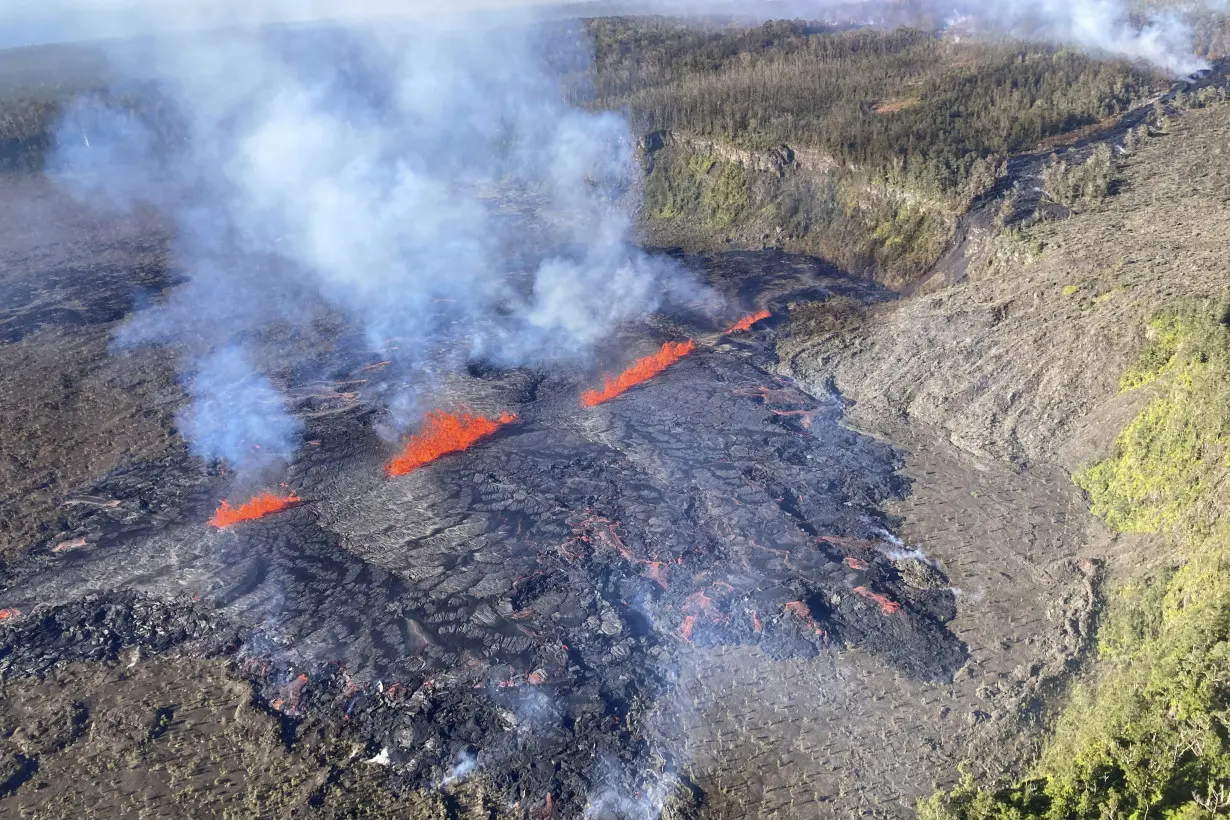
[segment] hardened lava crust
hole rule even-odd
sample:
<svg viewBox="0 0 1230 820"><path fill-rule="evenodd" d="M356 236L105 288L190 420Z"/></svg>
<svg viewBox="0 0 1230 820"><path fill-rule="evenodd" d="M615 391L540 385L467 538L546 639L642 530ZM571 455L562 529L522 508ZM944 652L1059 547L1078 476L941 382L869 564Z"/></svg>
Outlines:
<svg viewBox="0 0 1230 820"><path fill-rule="evenodd" d="M901 547L882 505L909 491L892 448L842 426L843 400L833 392L815 397L774 372L773 339L795 299L881 301L889 294L805 259L751 253L683 260L746 315L769 311L748 328L725 333L739 318L665 313L627 331L600 355L613 371L671 341L694 340L694 348L654 376L593 407L582 406L581 392L601 384L601 370L503 370L478 360L417 398L424 408L514 419L472 445L398 477L384 469L399 447L380 399L410 385L394 359L286 346L278 373L306 432L293 462L266 480L296 501L277 513L223 527L208 525L220 498L239 500L262 489L194 458L169 431L164 445L72 487L5 568L0 593L0 673L8 680L43 678L65 663L118 662L128 654L227 659L293 745L299 725L330 724L385 763L393 787L442 790L480 775L505 805L549 806L569 817L596 806L615 816L661 811L684 817L700 810L705 794L682 773L686 747L651 731L646 721L677 678L681 658L697 650L753 645L774 661L856 652L874 655L909 680L948 681L967 658L966 646L948 629L958 601L941 573ZM14 320L5 345L29 344L71 314L47 309L48 294L29 326Z"/></svg>

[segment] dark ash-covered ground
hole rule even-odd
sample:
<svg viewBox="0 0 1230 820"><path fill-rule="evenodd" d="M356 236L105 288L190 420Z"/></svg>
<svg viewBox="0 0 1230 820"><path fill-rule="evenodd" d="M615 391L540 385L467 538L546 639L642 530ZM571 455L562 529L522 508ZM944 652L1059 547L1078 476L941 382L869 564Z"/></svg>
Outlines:
<svg viewBox="0 0 1230 820"><path fill-rule="evenodd" d="M696 337L697 351L646 384L606 404L583 411L577 394L598 380L598 373L501 371L480 362L418 397L423 408L464 406L482 413L516 412L521 417L490 440L408 476L389 479L381 466L395 450L378 399L411 378L395 365L346 353L282 343L277 370L307 427L304 444L287 470L274 476L305 500L296 508L217 532L205 524L219 498L247 495L221 467L193 460L170 428L178 396L158 351L104 353L78 363L84 378L104 368L119 369L107 385L131 397L134 406L109 417L82 411L73 425L99 424L111 440L133 439L132 455L102 470L91 460L52 507L12 529L0 601L0 668L7 682L41 680L70 662L118 662L167 654L229 660L231 674L251 682L255 704L277 720L288 750L301 741L305 729L358 744L365 756L386 764L392 785L419 793L481 780L496 806L572 817L586 806L601 814L636 814L664 806L679 817L699 809L706 796L687 782L687 739L665 737L645 724L673 687L681 663L723 647L750 646L783 662L853 650L878 658L906 679L945 681L967 660L964 644L945 625L956 614L956 597L941 572L898 545L882 504L907 493L897 456L888 446L841 427L842 399L810 396L772 371L775 327L793 299L821 300L836 295L874 302L887 296L874 288L824 269L819 263L769 253L684 260L743 311L768 306L775 314L752 332L724 337L710 320L662 314L645 327L627 329L601 360L613 369L647 353L664 340ZM133 263L92 270L96 281L87 289L40 275L46 269L29 255L7 272L6 290L29 297L7 302L5 353L22 356L86 332L103 335L130 308L178 281L144 225L109 246L121 257L135 249ZM40 423L19 369L7 375L0 404L24 410L29 427L10 431L37 440L33 461L55 452L57 435L70 442L84 436L70 426ZM8 800L36 806L37 759L23 753L2 788ZM158 368L159 379L131 378L136 387L115 388L132 374L124 368ZM49 402L48 415L62 414L62 400ZM138 408L157 391L162 403ZM137 265L141 252L161 261Z"/></svg>

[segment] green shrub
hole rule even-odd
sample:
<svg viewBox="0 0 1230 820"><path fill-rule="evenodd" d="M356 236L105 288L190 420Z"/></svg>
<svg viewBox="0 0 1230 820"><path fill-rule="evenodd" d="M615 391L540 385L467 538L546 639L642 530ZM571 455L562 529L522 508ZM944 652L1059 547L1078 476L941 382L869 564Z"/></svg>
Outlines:
<svg viewBox="0 0 1230 820"><path fill-rule="evenodd" d="M1194 527L1197 514L1207 523L1210 513L1199 508L1207 505L1216 482L1221 479L1230 438L1230 332L1218 319L1205 314L1162 317L1149 323L1151 338L1137 364L1121 377L1121 387L1134 390L1155 384L1159 392L1117 437L1110 457L1077 474L1075 480L1090 496L1093 511L1118 530L1153 533L1184 524Z"/></svg>
<svg viewBox="0 0 1230 820"><path fill-rule="evenodd" d="M1155 533L1177 547L1178 566L1158 568L1116 591L1099 629L1097 675L1093 681L1077 687L1033 771L1023 781L996 788L981 787L967 774L953 790L934 794L919 805L925 820L977 820L1153 818L1190 819L1212 817L1230 811L1230 523L1220 516L1230 468L1226 458L1230 437L1230 330L1206 307L1150 322L1150 339L1138 363L1123 377L1125 389L1151 389L1157 393L1120 435L1110 457L1076 476L1077 482L1089 492L1094 509L1116 529Z"/></svg>

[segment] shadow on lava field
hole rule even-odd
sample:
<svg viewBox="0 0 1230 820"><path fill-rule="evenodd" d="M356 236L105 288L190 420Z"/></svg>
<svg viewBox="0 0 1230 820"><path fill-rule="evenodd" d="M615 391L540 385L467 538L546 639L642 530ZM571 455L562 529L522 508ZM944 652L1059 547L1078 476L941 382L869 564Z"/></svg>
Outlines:
<svg viewBox="0 0 1230 820"><path fill-rule="evenodd" d="M518 417L475 447L394 479L382 469L395 450L381 398L412 386L396 363L374 356L285 346L275 371L306 429L298 456L277 478L303 501L281 513L221 530L205 524L218 498L250 493L219 468L207 469L171 436L167 415L153 414L159 445L76 479L43 529L5 571L0 666L9 686L52 691L66 663L114 676L121 660L190 670L204 658L223 657L231 679L247 680L262 732L279 725L288 771L314 758L315 774L293 774L307 796L355 770L331 753L305 751L302 726L386 765L380 776L405 795L448 795L480 787L499 807L574 815L586 805L617 817L660 808L683 817L701 808L687 738L669 738L654 729L682 668L717 653L755 649L765 670L780 662L873 663L908 682L948 681L967 659L966 647L949 628L958 601L942 571L901 546L882 507L908 492L892 448L842 426L839 395L810 396L773 372L775 328L794 299L884 300L889 294L801 258L751 253L684 261L730 299L732 315L715 324L684 313L659 315L606 350L603 361L619 367L669 340L695 339L696 349L656 377L597 407L582 408L579 393L599 380L597 373L505 371L477 362L419 397L419 405ZM33 786L40 757L15 740L31 718L18 716L5 742L13 771L6 800L39 813L40 797L64 792ZM146 805L201 806L151 775ZM747 331L724 336L734 318L764 307L773 314ZM107 434L82 413L57 440ZM110 715L104 686L79 702L88 715ZM137 390L122 418L141 419L149 392ZM46 772L63 765L68 743L51 746ZM43 427L30 425L46 453L57 447ZM227 795L235 778L205 766ZM128 353L89 366L131 367ZM3 398L10 405L26 393L19 382ZM8 345L34 343L52 328Z"/></svg>

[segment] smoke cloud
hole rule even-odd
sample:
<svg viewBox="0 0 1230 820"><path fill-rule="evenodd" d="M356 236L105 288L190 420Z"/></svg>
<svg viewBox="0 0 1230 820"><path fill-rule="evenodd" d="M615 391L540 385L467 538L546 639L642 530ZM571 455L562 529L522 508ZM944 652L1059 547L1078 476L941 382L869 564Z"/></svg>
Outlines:
<svg viewBox="0 0 1230 820"><path fill-rule="evenodd" d="M1206 68L1208 64L1193 53L1191 17L1203 13L1220 13L1227 10L1227 0L1192 0L1188 2L1133 2L1129 0L773 0L715 3L708 0L649 0L631 5L642 12L727 11L764 19L791 17L825 20L842 24L897 25L923 23L940 27L957 26L986 34L991 33L1079 48L1090 52L1146 62L1179 78Z"/></svg>
<svg viewBox="0 0 1230 820"><path fill-rule="evenodd" d="M188 440L196 443L199 453L207 459L222 459L244 471L254 470L269 463L287 459L293 451L300 424L286 412L283 400L269 380L256 373L244 352L235 348L225 348L205 357L200 363L200 369L189 383L194 402L179 416L179 426Z"/></svg>
<svg viewBox="0 0 1230 820"><path fill-rule="evenodd" d="M949 23L967 21L1028 39L1071 45L1093 52L1144 61L1175 76L1187 76L1208 67L1207 62L1193 54L1193 31L1183 14L1173 10L1146 14L1142 22L1133 18L1126 0L1045 0L982 2L959 1L935 5L935 11L947 10ZM1206 4L1195 3L1187 9L1221 7L1222 2Z"/></svg>
<svg viewBox="0 0 1230 820"><path fill-rule="evenodd" d="M130 82L157 89L171 103L173 123L148 134L135 116L82 104L65 118L52 170L81 194L121 204L138 198L178 214L177 257L191 277L161 307L139 313L120 334L121 343L164 342L182 345L199 374L190 381L193 407L182 416L182 431L200 456L253 465L252 453L290 455L297 426L254 363L270 359L262 333L278 322L310 336L320 317L339 313L360 329L370 350L393 349L412 372L437 373L479 356L506 366L581 360L619 325L638 319L667 299L706 300L707 293L671 264L644 254L630 240L638 170L627 123L619 115L581 111L565 103L560 71L585 62L580 32L548 31L527 19L503 17L496 22L467 18L421 20L417 25L239 28L147 41L113 55L118 70Z"/></svg>

